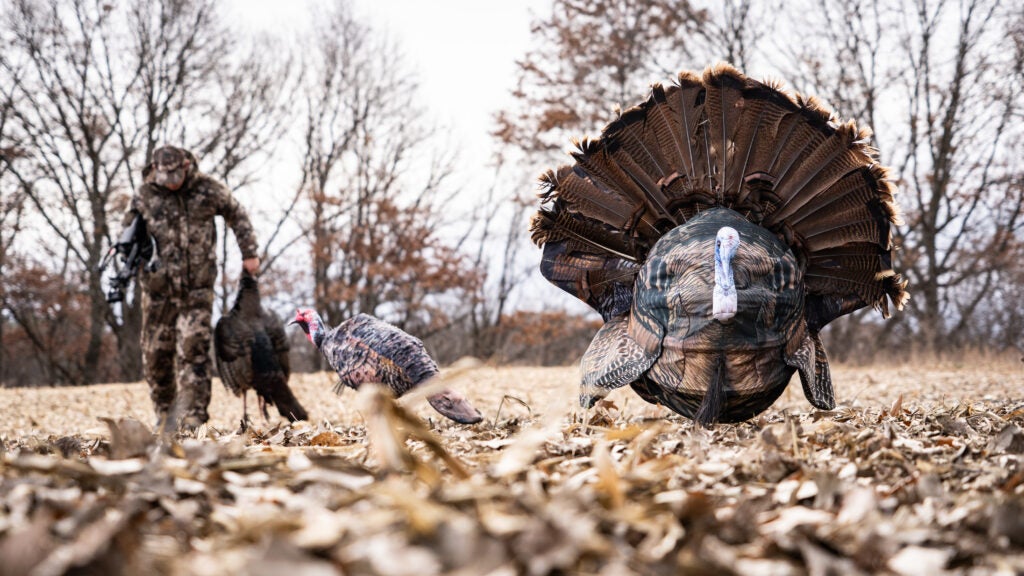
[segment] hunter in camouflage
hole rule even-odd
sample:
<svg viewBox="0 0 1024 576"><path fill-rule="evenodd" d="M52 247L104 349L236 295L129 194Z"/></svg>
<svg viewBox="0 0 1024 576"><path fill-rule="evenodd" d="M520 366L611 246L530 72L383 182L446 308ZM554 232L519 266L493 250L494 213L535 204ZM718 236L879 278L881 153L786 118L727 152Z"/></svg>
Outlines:
<svg viewBox="0 0 1024 576"><path fill-rule="evenodd" d="M171 414L180 419L181 428L192 429L207 421L210 397L211 361L209 356L214 282L217 275L215 248L217 235L214 216L221 215L235 234L243 259L243 267L254 275L258 273L257 242L248 216L225 185L198 171L196 157L189 151L165 145L154 152L152 161L143 171L144 183L136 192L125 220L125 226L138 214L142 215L157 243L161 265L156 271L140 271L140 284L142 288L142 346L145 377L149 385L159 427L165 424Z"/></svg>

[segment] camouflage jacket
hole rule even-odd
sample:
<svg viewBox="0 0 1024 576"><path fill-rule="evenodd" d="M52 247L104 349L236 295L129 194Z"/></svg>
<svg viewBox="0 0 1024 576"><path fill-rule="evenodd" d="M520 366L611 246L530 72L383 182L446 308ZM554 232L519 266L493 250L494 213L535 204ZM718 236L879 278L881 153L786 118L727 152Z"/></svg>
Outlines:
<svg viewBox="0 0 1024 576"><path fill-rule="evenodd" d="M123 224L128 225L138 212L146 221L148 232L156 239L161 266L154 272L141 271L140 283L152 294L171 294L184 295L188 290L213 289L217 274L215 249L217 234L214 217L220 214L235 234L243 258L257 257L257 241L250 221L244 209L231 195L226 186L212 178L196 171L196 157L187 151L191 164L184 183L178 191L172 191L152 183L149 166L144 172L145 183L137 189Z"/></svg>

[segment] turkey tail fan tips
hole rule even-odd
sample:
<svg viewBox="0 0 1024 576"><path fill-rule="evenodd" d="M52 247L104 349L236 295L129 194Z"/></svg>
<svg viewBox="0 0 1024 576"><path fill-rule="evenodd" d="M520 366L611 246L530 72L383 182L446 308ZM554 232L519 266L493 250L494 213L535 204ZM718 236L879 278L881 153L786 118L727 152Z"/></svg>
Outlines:
<svg viewBox="0 0 1024 576"><path fill-rule="evenodd" d="M647 253L661 236L701 212L717 206L726 206L777 235L807 267L808 294L835 298L840 304L826 306L830 311L846 313L869 304L888 316L890 302L899 310L907 300L906 281L892 270L893 226L902 224L889 171L877 162L877 152L869 143L872 131L841 120L817 98L783 92L780 81L755 81L727 64L717 64L700 73L682 71L671 85L654 84L646 101L623 111L603 129L600 138L579 140L572 154L575 164L546 172L542 177L541 207L530 227L535 243L564 242L567 250L644 263Z"/></svg>

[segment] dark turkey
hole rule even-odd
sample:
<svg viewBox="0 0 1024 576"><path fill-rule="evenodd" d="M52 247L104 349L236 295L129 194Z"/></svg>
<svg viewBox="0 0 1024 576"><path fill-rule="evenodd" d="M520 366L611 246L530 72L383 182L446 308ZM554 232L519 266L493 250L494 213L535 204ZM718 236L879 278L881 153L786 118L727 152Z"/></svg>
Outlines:
<svg viewBox="0 0 1024 576"><path fill-rule="evenodd" d="M306 420L309 416L293 394L288 385L290 366L288 355L289 347L282 321L276 316L265 311L261 306L257 280L247 272L243 271L237 296L233 308L217 322L214 333L215 358L219 374L226 388L235 395L243 398L243 422L247 420L246 398L247 390L255 390L263 417L268 418L266 405L271 404L277 407L280 414L291 421Z"/></svg>
<svg viewBox="0 0 1024 576"><path fill-rule="evenodd" d="M327 327L317 312L311 309L297 310L297 314L291 324L298 324L341 378L334 391L339 394L345 386L355 389L368 382L379 383L387 386L397 398L439 373L438 366L426 351L421 341L393 325L366 314L358 314L332 329ZM472 424L482 420L481 414L459 393L447 389L426 398L431 406L441 414L459 423Z"/></svg>
<svg viewBox="0 0 1024 576"><path fill-rule="evenodd" d="M625 112L595 140L584 140L574 154L575 164L545 173L542 205L531 226L534 241L543 247L542 274L551 282L595 308L606 320L583 357L581 403L587 407L611 390L628 384L647 402L661 404L704 425L746 420L771 405L798 371L806 398L818 409L833 409L834 396L828 363L818 332L833 319L869 305L889 316L888 300L900 310L907 299L906 283L892 268L892 225L899 222L893 187L867 141L870 132L838 121L812 98L791 97L774 86L751 80L727 65L718 65L699 75L683 71L674 86L655 85L647 101Z"/></svg>

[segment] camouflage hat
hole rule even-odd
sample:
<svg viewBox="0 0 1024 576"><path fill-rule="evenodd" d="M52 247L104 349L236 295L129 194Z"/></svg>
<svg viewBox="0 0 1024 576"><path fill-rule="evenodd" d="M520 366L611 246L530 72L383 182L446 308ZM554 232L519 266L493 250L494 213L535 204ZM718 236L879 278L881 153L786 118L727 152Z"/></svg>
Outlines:
<svg viewBox="0 0 1024 576"><path fill-rule="evenodd" d="M153 154L153 163L154 167L157 171L166 172L177 170L187 159L186 155L181 149L171 146L164 146L155 150Z"/></svg>
<svg viewBox="0 0 1024 576"><path fill-rule="evenodd" d="M189 164L189 160L184 150L171 146L164 146L154 150L152 162L154 181L159 185L173 189L177 189L184 181Z"/></svg>

